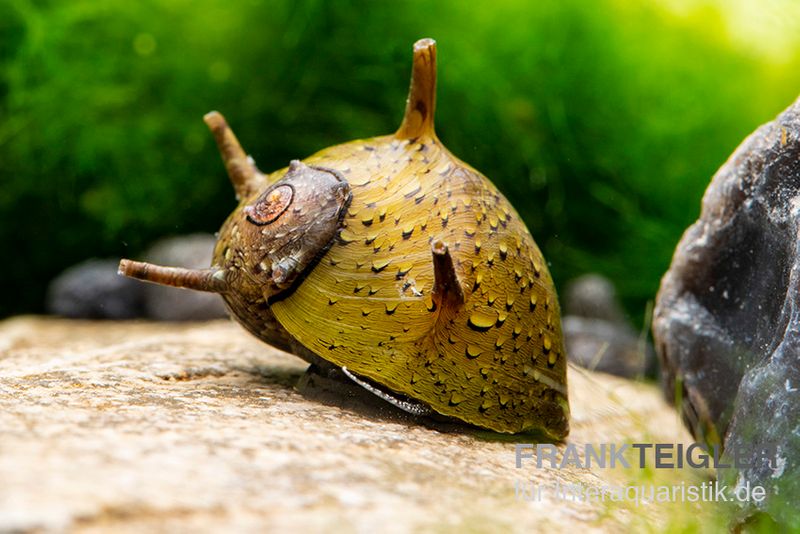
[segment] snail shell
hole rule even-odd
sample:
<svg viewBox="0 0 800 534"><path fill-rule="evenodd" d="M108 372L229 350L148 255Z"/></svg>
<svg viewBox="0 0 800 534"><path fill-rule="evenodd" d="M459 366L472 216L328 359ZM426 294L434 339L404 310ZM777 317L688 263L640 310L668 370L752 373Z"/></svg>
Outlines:
<svg viewBox="0 0 800 534"><path fill-rule="evenodd" d="M499 432L540 431L557 440L567 436L569 414L566 385L566 366L557 296L544 259L522 220L507 200L487 178L451 154L437 138L434 129L436 42L425 38L415 44L411 87L403 122L395 134L333 146L269 175L262 174L245 154L220 114L212 112L205 119L215 136L240 203L222 227L211 268L201 272L122 260L120 272L143 280L221 293L234 317L260 339L312 361L325 360L388 391L417 401L435 412Z"/></svg>

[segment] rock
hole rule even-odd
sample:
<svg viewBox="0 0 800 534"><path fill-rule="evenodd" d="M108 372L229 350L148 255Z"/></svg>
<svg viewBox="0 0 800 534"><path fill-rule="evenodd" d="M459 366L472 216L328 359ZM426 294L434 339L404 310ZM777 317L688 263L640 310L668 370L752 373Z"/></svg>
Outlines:
<svg viewBox="0 0 800 534"><path fill-rule="evenodd" d="M49 313L71 318L110 319L127 319L147 316L156 320L171 321L206 320L226 317L225 307L219 295L183 290L142 283L117 274L119 259L89 260L70 268L53 280L48 291L46 308ZM192 268L204 268L210 265L213 250L216 240L211 234L194 234L164 239L154 244L145 255L148 261L162 264Z"/></svg>
<svg viewBox="0 0 800 534"><path fill-rule="evenodd" d="M118 259L90 259L67 269L52 281L48 288L45 306L48 313L71 318L104 319L128 319L143 316L144 288L134 281L117 275Z"/></svg>
<svg viewBox="0 0 800 534"><path fill-rule="evenodd" d="M651 346L627 325L621 325L600 319L595 319L576 316L565 316L562 325L568 356L571 361L585 368L630 378L639 378L652 373L655 356Z"/></svg>
<svg viewBox="0 0 800 534"><path fill-rule="evenodd" d="M723 442L728 450L748 444L756 468L720 473L720 477L740 484L763 485L769 490L765 501L743 505L742 517L761 510L777 520L800 529L795 503L800 502L800 347L800 249L800 99L773 121L763 126L745 140L715 175L704 196L701 217L686 231L675 252L672 264L662 281L655 309L653 331L664 374L666 395L673 400L678 393L684 418L696 437L712 442ZM763 447L772 451L766 459L760 451Z"/></svg>
<svg viewBox="0 0 800 534"><path fill-rule="evenodd" d="M0 324L0 532L353 531L621 531L646 527L657 530L714 521L713 508L697 503L690 508L663 502L646 503L561 500L546 491L541 501L522 501L515 495L515 484L582 484L595 489L622 484L702 484L708 472L688 469L653 469L643 474L638 469L562 468L515 467L515 443L532 443L532 436L500 436L467 428L449 430L418 424L391 410L385 413L362 410L341 401L325 403L303 395L293 387L307 367L302 360L262 344L229 321L199 323L91 322L17 317ZM572 431L567 443L637 442L688 443L689 437L654 386L572 368L569 377Z"/></svg>
<svg viewBox="0 0 800 534"><path fill-rule="evenodd" d="M800 354L800 337L796 329L788 334L781 344L765 362L750 369L744 374L733 408L733 414L724 442L727 457L733 458L733 451L745 451L744 460L750 466L741 470L731 469L720 470L719 479L733 488L762 486L766 489L767 501L747 505L740 516L743 521L754 511L763 511L769 514L778 524L800 532L800 512L797 507L800 497L800 480L798 462L800 455L800 368L798 361Z"/></svg>
<svg viewBox="0 0 800 534"><path fill-rule="evenodd" d="M616 290L613 283L607 278L595 273L589 273L578 277L567 283L564 293L564 315L572 315L587 318L599 319L622 325L628 324L621 306L618 300Z"/></svg>
<svg viewBox="0 0 800 534"><path fill-rule="evenodd" d="M172 288L151 284L144 284L145 292L145 309L148 317L156 320L173 321L208 320L227 317L225 307L220 295ZM146 261L163 265L200 269L210 267L213 250L217 239L212 234L193 234L162 239L154 244L145 254Z"/></svg>
<svg viewBox="0 0 800 534"><path fill-rule="evenodd" d="M590 273L579 277L569 282L564 292L565 314L562 323L567 353L570 360L578 365L594 370L631 378L655 375L655 353L645 336L640 336L628 323L616 295L616 289L611 281L599 274Z"/></svg>

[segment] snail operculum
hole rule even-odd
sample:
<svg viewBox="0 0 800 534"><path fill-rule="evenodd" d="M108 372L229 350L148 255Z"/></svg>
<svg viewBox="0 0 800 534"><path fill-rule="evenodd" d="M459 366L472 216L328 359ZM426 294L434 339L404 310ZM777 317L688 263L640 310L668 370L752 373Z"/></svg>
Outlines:
<svg viewBox="0 0 800 534"><path fill-rule="evenodd" d="M269 298L291 287L298 279L330 245L340 228L342 216L351 198L350 186L341 174L334 170L305 164L294 159L283 177L272 184L252 201L240 209L245 221L240 221L240 230L249 237L239 245L249 248L253 257L250 274L255 277L262 277L266 284L263 290L264 297Z"/></svg>

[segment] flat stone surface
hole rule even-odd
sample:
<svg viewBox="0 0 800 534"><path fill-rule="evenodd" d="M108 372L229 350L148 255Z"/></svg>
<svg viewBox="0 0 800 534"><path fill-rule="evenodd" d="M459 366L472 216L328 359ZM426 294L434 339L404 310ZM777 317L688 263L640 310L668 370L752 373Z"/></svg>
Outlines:
<svg viewBox="0 0 800 534"><path fill-rule="evenodd" d="M636 469L538 469L532 464L516 469L514 442L530 443L531 438L502 436L470 429L442 430L387 412L324 404L293 388L307 366L299 359L262 344L228 321L180 324L85 322L20 316L0 324L0 531L90 532L187 531L342 531L346 532L467 531L623 531L635 525L656 529L677 521L675 508L664 504L635 505L560 501L546 490L540 503L515 499L515 481L579 483L593 487L631 482L699 484L708 473L695 470L653 470L643 475ZM640 442L690 443L690 438L656 387L571 367L568 383L572 413L570 444ZM708 510L682 504L681 513L696 519Z"/></svg>

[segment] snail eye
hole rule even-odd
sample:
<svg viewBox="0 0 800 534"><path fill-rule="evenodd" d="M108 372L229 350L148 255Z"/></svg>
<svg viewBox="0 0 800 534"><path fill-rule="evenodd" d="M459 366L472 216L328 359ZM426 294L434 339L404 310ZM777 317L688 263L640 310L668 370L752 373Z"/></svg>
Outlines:
<svg viewBox="0 0 800 534"><path fill-rule="evenodd" d="M293 189L290 185L284 184L265 192L254 204L245 207L244 211L249 222L259 226L269 224L278 219L288 208L291 204L294 193Z"/></svg>

